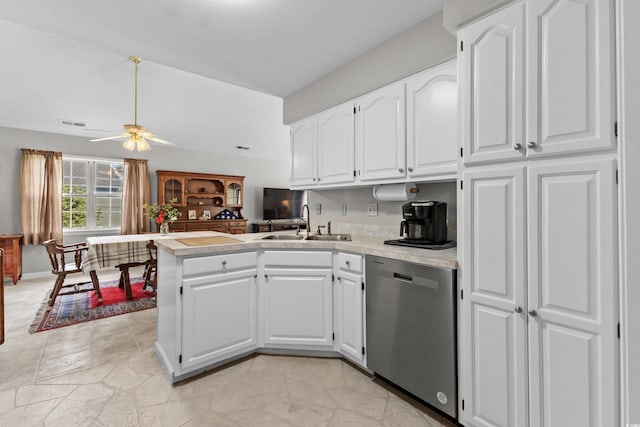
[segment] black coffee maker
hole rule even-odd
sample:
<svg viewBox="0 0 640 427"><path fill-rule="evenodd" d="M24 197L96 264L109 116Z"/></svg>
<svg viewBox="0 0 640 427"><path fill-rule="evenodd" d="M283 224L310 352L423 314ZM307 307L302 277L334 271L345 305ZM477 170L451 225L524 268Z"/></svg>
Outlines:
<svg viewBox="0 0 640 427"><path fill-rule="evenodd" d="M413 201L402 205L403 219L400 229L400 236L406 235L406 240L427 244L439 245L447 242L447 205L445 202L433 201Z"/></svg>

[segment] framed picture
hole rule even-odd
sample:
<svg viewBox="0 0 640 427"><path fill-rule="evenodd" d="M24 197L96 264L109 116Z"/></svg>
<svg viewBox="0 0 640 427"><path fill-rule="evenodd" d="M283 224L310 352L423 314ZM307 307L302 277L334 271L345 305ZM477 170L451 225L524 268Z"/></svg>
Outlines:
<svg viewBox="0 0 640 427"><path fill-rule="evenodd" d="M203 218L207 219L211 219L211 211L207 210L206 210L204 211L203 212Z"/></svg>
<svg viewBox="0 0 640 427"><path fill-rule="evenodd" d="M196 210L188 210L188 219L197 219L196 214Z"/></svg>

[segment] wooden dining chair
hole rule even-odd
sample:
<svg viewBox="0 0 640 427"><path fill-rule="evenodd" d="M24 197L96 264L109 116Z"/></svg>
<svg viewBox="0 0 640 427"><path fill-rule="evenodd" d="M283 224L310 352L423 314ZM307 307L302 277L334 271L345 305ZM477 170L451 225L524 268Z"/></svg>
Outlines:
<svg viewBox="0 0 640 427"><path fill-rule="evenodd" d="M49 299L48 305L53 306L55 300L58 296L81 293L95 290L100 300L103 298L98 283L90 280L68 284L64 284L66 277L70 274L83 273L81 268L82 258L88 247L84 242L75 244L63 245L58 245L54 239L41 243L45 247L50 260L53 274L57 276L54 286ZM90 283L92 287L82 287ZM61 292L64 288L65 292Z"/></svg>
<svg viewBox="0 0 640 427"><path fill-rule="evenodd" d="M125 295L127 299L132 299L133 295L132 294L129 269L134 267L145 266L143 275L144 283L142 289L144 290L148 287L152 288L155 295L156 290L156 273L157 269L156 250L153 240L150 240L146 246L149 254L147 260L140 262L135 262L125 263L115 266L120 270L119 287L125 291Z"/></svg>
<svg viewBox="0 0 640 427"><path fill-rule="evenodd" d="M157 291L157 261L156 252L157 248L152 239L147 245L149 253L149 259L147 262L144 273L144 281L143 290L148 287L152 288L154 296Z"/></svg>

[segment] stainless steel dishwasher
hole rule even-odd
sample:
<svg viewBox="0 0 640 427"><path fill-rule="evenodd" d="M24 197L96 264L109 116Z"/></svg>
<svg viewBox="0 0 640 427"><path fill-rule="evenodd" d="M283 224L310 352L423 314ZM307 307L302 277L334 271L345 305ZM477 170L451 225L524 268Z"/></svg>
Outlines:
<svg viewBox="0 0 640 427"><path fill-rule="evenodd" d="M366 256L366 275L367 279L366 302L367 365L372 371L430 404L453 418L457 418L456 292L456 271L420 265L381 257Z"/></svg>

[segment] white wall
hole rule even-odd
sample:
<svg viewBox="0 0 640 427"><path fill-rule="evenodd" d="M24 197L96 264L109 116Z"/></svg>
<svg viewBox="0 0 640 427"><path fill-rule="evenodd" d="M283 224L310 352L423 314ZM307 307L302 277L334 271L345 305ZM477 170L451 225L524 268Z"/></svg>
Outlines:
<svg viewBox="0 0 640 427"><path fill-rule="evenodd" d="M148 159L150 174L152 203L157 200L157 185L156 170L170 170L238 175L245 176L243 215L251 222L262 217L262 187L289 187L289 153L282 153L283 160L264 160L241 155L233 156L169 148L158 148L142 153L126 151L119 142L91 143L88 138L0 127L0 157L2 161L0 169L0 194L2 198L0 205L0 233L14 233L21 232L19 183L21 148L27 148L60 151L65 155L71 155L121 159L125 157ZM23 253L23 273L48 271L50 267L43 248L37 245L25 247ZM65 244L83 240L88 236L83 234L65 237Z"/></svg>
<svg viewBox="0 0 640 427"><path fill-rule="evenodd" d="M311 212L311 231L315 231L318 224L326 225L328 221L332 221L332 233L362 233L380 235L389 239L399 238L399 230L402 219L402 206L404 202L386 202L376 201L372 193L372 187L359 188L308 191L308 202ZM448 234L449 240L457 240L457 221L456 182L451 182L418 184L419 191L415 200L434 200L447 202ZM378 203L378 217L369 217L367 213L367 207L368 203ZM347 216L341 216L341 204L347 204ZM316 214L316 204L321 204L321 215Z"/></svg>
<svg viewBox="0 0 640 427"><path fill-rule="evenodd" d="M438 13L417 24L377 47L371 50L288 96L284 100L284 123L288 124L364 94L456 57L456 38L442 27L442 13Z"/></svg>

